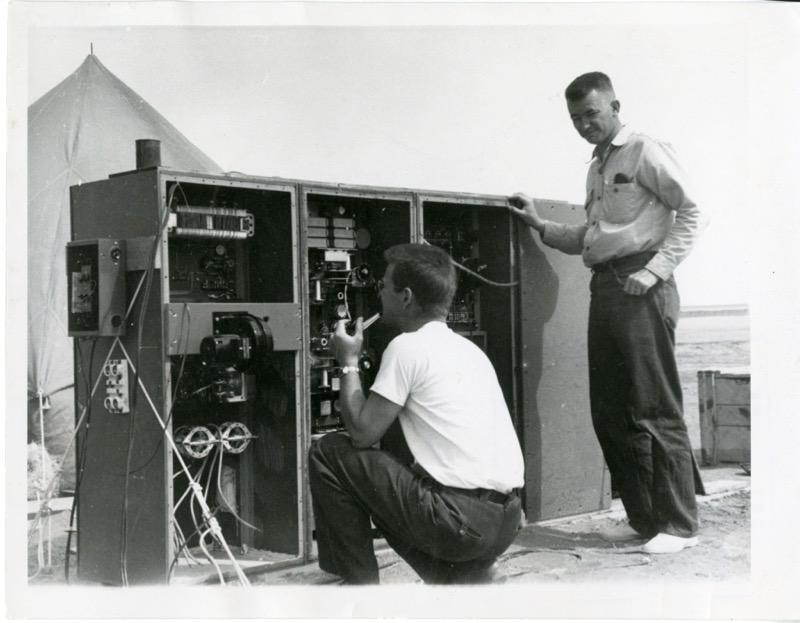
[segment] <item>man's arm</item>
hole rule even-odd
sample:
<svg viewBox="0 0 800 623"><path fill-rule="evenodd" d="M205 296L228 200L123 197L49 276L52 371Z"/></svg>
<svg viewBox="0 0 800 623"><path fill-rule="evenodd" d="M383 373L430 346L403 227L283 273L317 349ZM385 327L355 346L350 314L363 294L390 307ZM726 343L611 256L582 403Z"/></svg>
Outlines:
<svg viewBox="0 0 800 623"><path fill-rule="evenodd" d="M586 225L568 225L543 219L539 216L532 199L523 193L517 193L509 197L509 210L533 229L539 232L544 243L565 253L574 255L581 254L583 250L583 241L588 229Z"/></svg>
<svg viewBox="0 0 800 623"><path fill-rule="evenodd" d="M669 209L675 212L675 221L657 253L645 268L629 276L624 287L625 292L635 295L642 295L660 280L668 279L676 267L689 254L701 227L701 213L689 189L688 177L678 161L675 153L670 145L654 141L646 141L643 145L636 179L641 185L649 190Z"/></svg>
<svg viewBox="0 0 800 623"><path fill-rule="evenodd" d="M668 279L676 267L691 251L701 228L701 212L694 198L688 177L680 164L674 151L670 145L654 141L644 143L637 179L641 185L649 189L669 209L675 212L675 221L656 255L648 264L647 269L662 279Z"/></svg>
<svg viewBox="0 0 800 623"><path fill-rule="evenodd" d="M360 376L357 371L351 371L340 378L340 407L345 426L355 447L366 448L376 443L383 435L403 408L373 391L366 399L362 388ZM358 359L362 348L363 340L362 318L356 320L354 336L349 336L346 331L346 321L337 322L333 340L334 349L338 362L345 368L358 368Z"/></svg>

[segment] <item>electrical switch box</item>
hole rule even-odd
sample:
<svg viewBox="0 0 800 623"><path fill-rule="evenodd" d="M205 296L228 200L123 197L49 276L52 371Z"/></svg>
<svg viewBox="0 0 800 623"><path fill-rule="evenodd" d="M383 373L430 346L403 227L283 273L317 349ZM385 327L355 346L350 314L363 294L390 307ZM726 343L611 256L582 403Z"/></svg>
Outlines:
<svg viewBox="0 0 800 623"><path fill-rule="evenodd" d="M67 243L68 332L69 336L119 336L125 334L125 241L113 239L97 239Z"/></svg>

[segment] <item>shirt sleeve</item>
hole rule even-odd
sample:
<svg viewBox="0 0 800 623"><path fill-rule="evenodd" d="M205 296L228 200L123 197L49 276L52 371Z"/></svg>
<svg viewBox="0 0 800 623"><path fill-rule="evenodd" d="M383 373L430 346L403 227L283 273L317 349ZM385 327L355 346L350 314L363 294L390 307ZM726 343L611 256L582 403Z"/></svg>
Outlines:
<svg viewBox="0 0 800 623"><path fill-rule="evenodd" d="M675 213L674 223L657 253L649 263L646 268L662 279L668 279L676 267L691 251L701 228L701 212L693 197L688 177L678 161L674 150L669 144L652 141L646 141L643 145L640 162L637 171L637 181L651 192L669 209Z"/></svg>
<svg viewBox="0 0 800 623"><path fill-rule="evenodd" d="M382 355L381 362L375 381L369 391L376 392L388 400L400 406L404 406L410 394L413 380L413 358L401 335L393 339L389 344Z"/></svg>
<svg viewBox="0 0 800 623"><path fill-rule="evenodd" d="M583 241L588 229L587 224L579 225L570 225L549 221L544 221L544 229L541 235L542 240L546 245L568 254L575 255L581 254L583 250Z"/></svg>

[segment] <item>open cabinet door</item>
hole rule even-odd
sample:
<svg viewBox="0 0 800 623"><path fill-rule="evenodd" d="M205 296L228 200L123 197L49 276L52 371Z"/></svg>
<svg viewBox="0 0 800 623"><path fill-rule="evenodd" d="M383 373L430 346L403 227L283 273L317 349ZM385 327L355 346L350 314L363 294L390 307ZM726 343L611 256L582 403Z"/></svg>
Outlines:
<svg viewBox="0 0 800 623"><path fill-rule="evenodd" d="M522 439L526 465L525 510L530 522L609 508L610 500L610 479L593 429L590 415L586 340L589 300L590 271L583 264L580 256L571 256L545 246L537 233L524 226L518 225L519 243L520 299L519 303L522 422ZM536 206L543 218L564 223L582 223L585 218L582 206L561 202L536 200Z"/></svg>

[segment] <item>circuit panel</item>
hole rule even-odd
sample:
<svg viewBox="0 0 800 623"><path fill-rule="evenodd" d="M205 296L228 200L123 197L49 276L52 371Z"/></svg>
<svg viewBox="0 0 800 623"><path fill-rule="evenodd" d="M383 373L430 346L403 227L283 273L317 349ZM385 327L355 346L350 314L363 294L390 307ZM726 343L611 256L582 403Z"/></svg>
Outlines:
<svg viewBox="0 0 800 623"><path fill-rule="evenodd" d="M345 321L350 327L359 316L366 321L380 313L378 284L385 268L383 253L389 246L410 241L411 201L396 200L361 194L346 196L327 194L321 190L307 194L307 237L309 306L310 396L311 434L319 434L343 428L339 401L340 370L331 347L332 334L338 322ZM393 330L377 321L377 325L364 331L364 348L358 364L364 387L370 386L386 341L386 335Z"/></svg>

